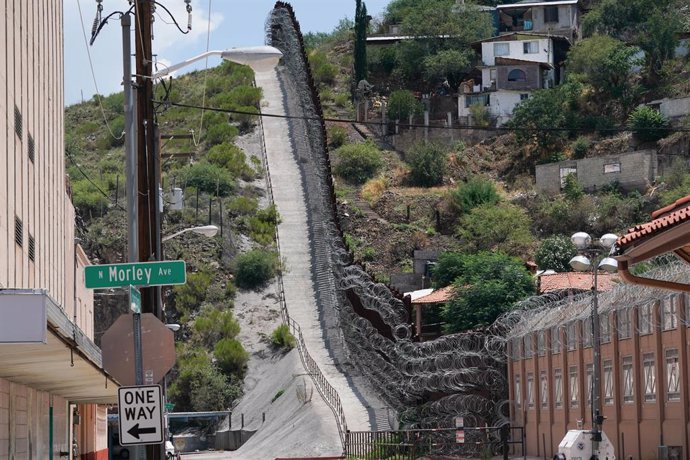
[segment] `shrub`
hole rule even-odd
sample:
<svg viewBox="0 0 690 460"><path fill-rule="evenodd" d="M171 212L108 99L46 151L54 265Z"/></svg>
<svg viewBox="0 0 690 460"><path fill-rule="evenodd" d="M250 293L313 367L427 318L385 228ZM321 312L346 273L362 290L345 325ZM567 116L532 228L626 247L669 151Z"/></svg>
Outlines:
<svg viewBox="0 0 690 460"><path fill-rule="evenodd" d="M226 208L228 212L235 216L245 215L249 215L253 214L257 211L258 207L258 203L255 199L243 196L237 196L232 198L230 202L227 204Z"/></svg>
<svg viewBox="0 0 690 460"><path fill-rule="evenodd" d="M363 186L361 190L361 195L370 205L377 201L381 196L387 187L387 180L383 177L379 177L368 180Z"/></svg>
<svg viewBox="0 0 690 460"><path fill-rule="evenodd" d="M472 104L469 108L472 120L472 124L476 126L483 127L488 127L491 123L491 119L490 114L486 106L481 104Z"/></svg>
<svg viewBox="0 0 690 460"><path fill-rule="evenodd" d="M235 339L229 338L223 338L217 342L214 348L214 356L218 365L223 372L227 374L242 374L249 357L249 355L240 342Z"/></svg>
<svg viewBox="0 0 690 460"><path fill-rule="evenodd" d="M568 200L573 201L577 201L583 196L584 192L582 185L579 182L574 174L571 173L566 176L564 180L563 193Z"/></svg>
<svg viewBox="0 0 690 460"><path fill-rule="evenodd" d="M459 184L456 190L451 192L451 200L454 207L461 213L466 213L477 207L485 204L490 205L498 203L501 199L494 182L489 179L478 176L472 176L467 182Z"/></svg>
<svg viewBox="0 0 690 460"><path fill-rule="evenodd" d="M186 284L181 285L177 285L173 288L176 310L181 313L187 314L198 309L206 297L206 293L212 279L211 273L203 272L191 273L188 275Z"/></svg>
<svg viewBox="0 0 690 460"><path fill-rule="evenodd" d="M535 260L539 268L543 270L551 269L557 272L566 272L571 271L569 260L577 254L576 248L568 237L561 235L554 235L543 240L535 252Z"/></svg>
<svg viewBox="0 0 690 460"><path fill-rule="evenodd" d="M344 145L334 151L338 161L335 167L336 174L352 182L359 184L364 182L375 175L383 163L380 150L370 141L365 143Z"/></svg>
<svg viewBox="0 0 690 460"><path fill-rule="evenodd" d="M428 187L441 184L446 169L447 157L445 150L438 145L427 143L421 143L415 145L406 155L406 160L411 167L410 177L413 184L424 187Z"/></svg>
<svg viewBox="0 0 690 460"><path fill-rule="evenodd" d="M199 315L194 319L193 328L196 338L207 347L211 347L222 338L234 338L240 333L240 325L234 317L232 310L221 310L208 306L203 308Z"/></svg>
<svg viewBox="0 0 690 460"><path fill-rule="evenodd" d="M252 86L242 85L232 89L229 94L232 101L239 106L248 106L259 107L263 92L261 88Z"/></svg>
<svg viewBox="0 0 690 460"><path fill-rule="evenodd" d="M290 332L288 324L281 324L272 332L271 337L271 343L278 348L282 348L290 350L296 346L296 341L294 337Z"/></svg>
<svg viewBox="0 0 690 460"><path fill-rule="evenodd" d="M336 149L340 147L346 143L347 139L347 130L340 126L333 126L328 129L328 140L330 148Z"/></svg>
<svg viewBox="0 0 690 460"><path fill-rule="evenodd" d="M205 138L206 142L209 147L224 143L231 143L239 134L237 127L231 125L226 122L209 125L206 131Z"/></svg>
<svg viewBox="0 0 690 460"><path fill-rule="evenodd" d="M343 108L350 108L350 100L347 94L339 93L341 94L336 94L334 97L334 102L336 106Z"/></svg>
<svg viewBox="0 0 690 460"><path fill-rule="evenodd" d="M421 103L416 98L412 92L408 90L397 90L392 92L389 98L387 112L388 118L392 120L407 120L409 116L421 113L423 108Z"/></svg>
<svg viewBox="0 0 690 460"><path fill-rule="evenodd" d="M581 159L585 158L588 151L590 147L590 141L585 137L580 136L573 142L571 146L573 154L573 159Z"/></svg>
<svg viewBox="0 0 690 460"><path fill-rule="evenodd" d="M235 260L235 281L237 286L243 289L255 289L263 286L276 275L279 269L279 261L277 253L260 249L256 249L240 255Z"/></svg>
<svg viewBox="0 0 690 460"><path fill-rule="evenodd" d="M227 196L235 189L235 184L229 171L206 161L202 161L188 167L182 171L182 175L188 186L194 187L206 193L214 195L217 193L221 196Z"/></svg>
<svg viewBox="0 0 690 460"><path fill-rule="evenodd" d="M125 132L125 124L124 115L119 115L109 122L110 129L114 137L108 133L111 148L112 147L119 147L124 145L125 139L124 130Z"/></svg>
<svg viewBox="0 0 690 460"><path fill-rule="evenodd" d="M524 256L531 252L534 239L530 232L531 220L523 209L511 204L500 203L496 205L483 205L475 208L460 219L456 234L468 251L479 251L486 250L499 251L516 256Z"/></svg>
<svg viewBox="0 0 690 460"><path fill-rule="evenodd" d="M275 237L276 227L280 222L280 217L274 204L255 213L255 215L249 218L248 223L251 238L256 242L263 245L267 245L273 242Z"/></svg>
<svg viewBox="0 0 690 460"><path fill-rule="evenodd" d="M656 141L666 136L668 123L664 116L658 111L646 106L639 106L631 113L628 119L628 126L639 140L645 142L652 141Z"/></svg>
<svg viewBox="0 0 690 460"><path fill-rule="evenodd" d="M244 151L235 145L227 143L223 143L214 146L208 151L207 160L212 164L223 168L227 170L236 178L240 177L245 180L252 180L254 176L254 172L246 163L246 157Z"/></svg>
<svg viewBox="0 0 690 460"><path fill-rule="evenodd" d="M336 76L338 71L337 67L329 62L326 54L320 51L315 50L310 53L308 58L314 80L317 84L320 83L328 84L333 82Z"/></svg>

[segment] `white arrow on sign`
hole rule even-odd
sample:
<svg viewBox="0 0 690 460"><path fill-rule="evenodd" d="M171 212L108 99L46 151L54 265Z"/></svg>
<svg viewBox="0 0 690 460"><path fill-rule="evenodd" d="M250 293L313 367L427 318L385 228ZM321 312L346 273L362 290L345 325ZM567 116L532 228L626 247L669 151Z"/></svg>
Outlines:
<svg viewBox="0 0 690 460"><path fill-rule="evenodd" d="M162 391L160 385L148 385L144 386L119 387L118 391L119 413L119 423L120 445L159 444L163 442L163 428Z"/></svg>

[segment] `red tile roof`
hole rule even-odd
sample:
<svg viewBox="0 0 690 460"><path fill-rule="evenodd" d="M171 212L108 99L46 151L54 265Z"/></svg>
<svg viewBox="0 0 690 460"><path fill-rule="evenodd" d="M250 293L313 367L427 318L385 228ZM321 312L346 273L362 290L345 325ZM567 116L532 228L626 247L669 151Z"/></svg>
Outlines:
<svg viewBox="0 0 690 460"><path fill-rule="evenodd" d="M568 289L573 289L590 290L593 283L593 279L592 274L588 273L568 272L563 273L558 273L539 276L539 292L540 294L552 291ZM612 289L618 280L618 276L612 274L600 273L597 277L598 291L601 292Z"/></svg>
<svg viewBox="0 0 690 460"><path fill-rule="evenodd" d="M429 294L412 301L412 304L429 304L444 303L451 299L453 294L453 286L446 286L446 287L436 290Z"/></svg>
<svg viewBox="0 0 690 460"><path fill-rule="evenodd" d="M617 240L616 245L618 248L623 249L635 242L645 239L660 233L666 229L670 228L690 220L690 195L677 200L672 204L653 212L652 215L653 220L647 223L638 225L628 230L626 234L622 236Z"/></svg>

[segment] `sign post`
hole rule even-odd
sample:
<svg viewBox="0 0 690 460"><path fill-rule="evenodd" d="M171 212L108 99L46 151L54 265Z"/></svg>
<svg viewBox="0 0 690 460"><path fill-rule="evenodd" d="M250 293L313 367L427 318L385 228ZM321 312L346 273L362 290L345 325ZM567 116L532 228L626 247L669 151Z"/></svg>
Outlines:
<svg viewBox="0 0 690 460"><path fill-rule="evenodd" d="M159 444L164 441L162 391L160 385L149 385L147 386L121 387L118 389L119 425L120 445L130 445Z"/></svg>
<svg viewBox="0 0 690 460"><path fill-rule="evenodd" d="M130 285L129 290L130 308L134 314L141 314L141 294L139 290L134 286Z"/></svg>

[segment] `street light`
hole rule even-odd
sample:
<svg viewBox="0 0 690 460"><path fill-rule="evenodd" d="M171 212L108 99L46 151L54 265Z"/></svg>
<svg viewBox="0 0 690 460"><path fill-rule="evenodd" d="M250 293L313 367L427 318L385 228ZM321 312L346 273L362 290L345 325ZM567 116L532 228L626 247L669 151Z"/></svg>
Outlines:
<svg viewBox="0 0 690 460"><path fill-rule="evenodd" d="M254 47L231 48L227 50L212 50L198 55L176 64L167 67L163 70L152 75L154 80L168 75L195 62L210 56L218 55L227 60L240 64L247 65L257 72L267 71L273 69L277 64L282 56L282 52L275 47L267 46L256 46Z"/></svg>
<svg viewBox="0 0 690 460"><path fill-rule="evenodd" d="M171 235L166 236L162 238L161 242L165 242L182 234L190 231L207 237L211 237L215 236L218 232L219 228L214 225L205 225L207 226L202 226L184 229L175 233Z"/></svg>
<svg viewBox="0 0 690 460"><path fill-rule="evenodd" d="M580 254L577 255L570 260L571 267L577 271L591 271L593 275L591 316L593 340L593 359L592 392L591 404L593 452L598 449L598 443L602 440L601 427L604 419L601 415L600 398L600 371L601 366L600 325L598 313L598 284L597 277L599 269L611 273L617 272L617 260L607 256L618 238L615 234L607 233L593 243L591 236L584 232L577 232L570 238Z"/></svg>

